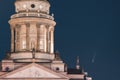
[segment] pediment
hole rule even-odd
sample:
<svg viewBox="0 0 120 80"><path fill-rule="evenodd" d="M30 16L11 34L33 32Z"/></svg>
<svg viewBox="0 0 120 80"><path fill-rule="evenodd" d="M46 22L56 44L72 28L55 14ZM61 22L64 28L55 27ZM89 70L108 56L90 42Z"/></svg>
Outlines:
<svg viewBox="0 0 120 80"><path fill-rule="evenodd" d="M37 64L33 63L32 64L25 66L16 70L9 73L3 76L5 77L2 78L55 78L53 79L57 78L55 79L59 78L57 79L62 78L67 78L67 77L61 74L55 72L47 68Z"/></svg>

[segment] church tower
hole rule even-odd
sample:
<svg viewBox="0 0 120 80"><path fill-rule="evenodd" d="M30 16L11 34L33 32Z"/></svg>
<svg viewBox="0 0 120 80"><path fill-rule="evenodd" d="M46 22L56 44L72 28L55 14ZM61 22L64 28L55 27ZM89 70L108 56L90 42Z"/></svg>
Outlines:
<svg viewBox="0 0 120 80"><path fill-rule="evenodd" d="M0 67L0 80L92 80L92 78L87 76L86 74L79 65L79 57L77 60L76 68L68 68L66 64L64 63L60 57L59 52L54 52L54 30L56 23L54 20L54 14L50 15L50 4L48 0L16 0L15 3L15 12L17 13L12 15L10 20L9 21L11 33L11 50L8 54L7 52L6 59L2 60Z"/></svg>
<svg viewBox="0 0 120 80"><path fill-rule="evenodd" d="M34 56L37 62L49 62L55 58L54 55L54 27L56 24L55 20L54 22L54 17L49 14L50 5L48 1L46 0L16 0L15 5L16 10L16 14L12 15L10 21L9 19L9 23L11 28L11 53L12 51L11 58L13 59L17 62L31 62L32 60L33 54L32 56L32 51L35 51L36 54Z"/></svg>

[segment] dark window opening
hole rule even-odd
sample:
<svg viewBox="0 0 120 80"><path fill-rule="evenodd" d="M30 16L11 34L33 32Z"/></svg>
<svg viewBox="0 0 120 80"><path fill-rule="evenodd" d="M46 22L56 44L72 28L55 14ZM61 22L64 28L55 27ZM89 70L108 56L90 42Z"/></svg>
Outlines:
<svg viewBox="0 0 120 80"><path fill-rule="evenodd" d="M7 67L5 68L6 72L9 72L10 68L9 70L9 67Z"/></svg>
<svg viewBox="0 0 120 80"><path fill-rule="evenodd" d="M59 71L59 68L57 66L56 70Z"/></svg>
<svg viewBox="0 0 120 80"><path fill-rule="evenodd" d="M30 5L32 6L30 7L35 8L35 5L33 4Z"/></svg>

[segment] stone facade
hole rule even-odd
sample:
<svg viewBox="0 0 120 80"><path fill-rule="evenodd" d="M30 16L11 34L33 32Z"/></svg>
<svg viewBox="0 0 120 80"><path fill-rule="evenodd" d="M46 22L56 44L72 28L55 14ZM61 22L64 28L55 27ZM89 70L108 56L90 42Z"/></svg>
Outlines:
<svg viewBox="0 0 120 80"><path fill-rule="evenodd" d="M36 62L37 61L41 61L46 62L44 61L49 61L49 62L54 59L54 26L56 25L56 21L55 23L53 16L49 15L49 11L50 5L48 1L46 0L16 0L15 4L16 12L17 14L12 15L10 21L9 19L9 23L11 28L11 53L12 51L11 58L13 59L17 59L14 61L20 62L18 61L27 62L31 62L32 56L32 50L34 49L37 54L35 54L35 58L37 58Z"/></svg>
<svg viewBox="0 0 120 80"><path fill-rule="evenodd" d="M27 51L32 51L33 48L37 51L51 53L53 53L54 49L53 50L54 42L54 27L56 23L54 21L46 19L36 18L18 18L14 19L11 19L9 22L11 26L11 30L12 36L11 34L12 38L11 47L12 52Z"/></svg>
<svg viewBox="0 0 120 80"><path fill-rule="evenodd" d="M49 0L16 0L15 3L16 14L12 15L10 20L9 21L11 32L11 50L9 54L8 52L6 57L1 63L0 80L92 80L89 76L88 78L84 71L80 68L79 64L79 60L77 60L77 68L75 69L68 69L66 65L61 59L58 52L54 52L54 30L56 23L54 20L54 16L49 14L50 5L48 1Z"/></svg>

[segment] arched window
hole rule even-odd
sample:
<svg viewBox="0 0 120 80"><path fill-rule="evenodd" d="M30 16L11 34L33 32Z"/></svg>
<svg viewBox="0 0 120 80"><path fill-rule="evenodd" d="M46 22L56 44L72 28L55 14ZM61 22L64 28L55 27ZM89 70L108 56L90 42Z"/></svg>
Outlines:
<svg viewBox="0 0 120 80"><path fill-rule="evenodd" d="M56 71L59 71L60 70L59 67L56 67Z"/></svg>

